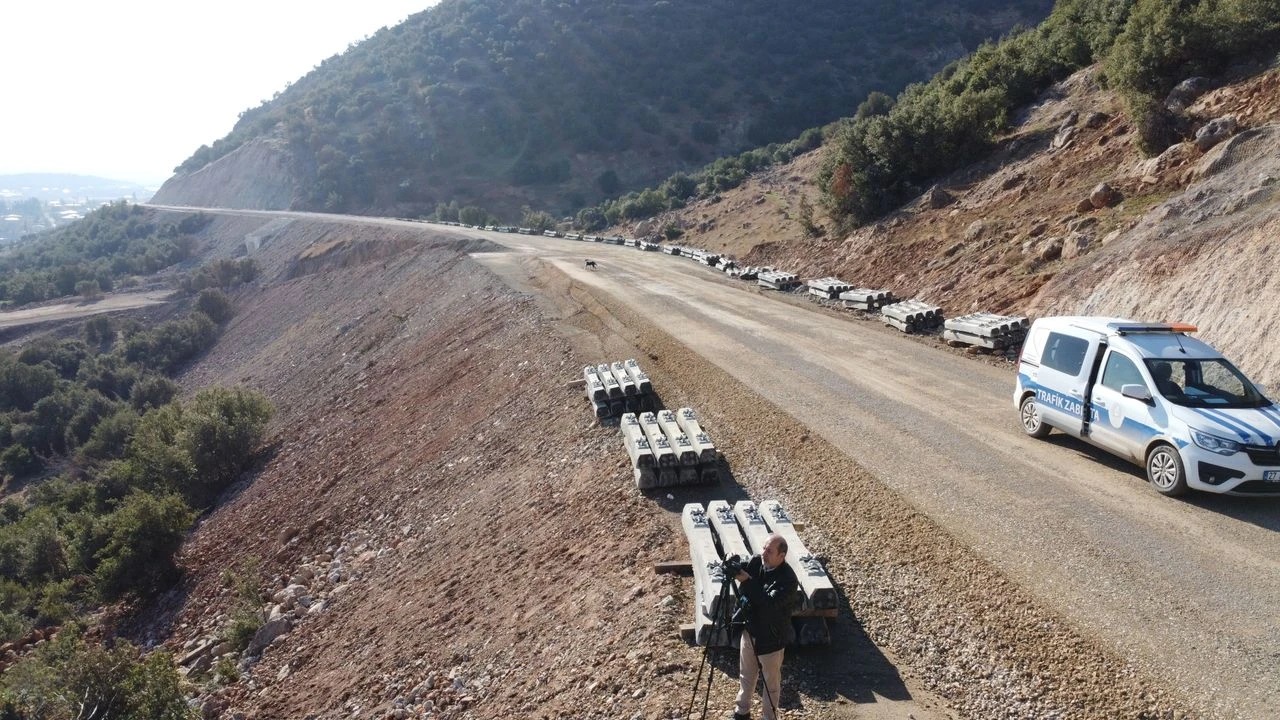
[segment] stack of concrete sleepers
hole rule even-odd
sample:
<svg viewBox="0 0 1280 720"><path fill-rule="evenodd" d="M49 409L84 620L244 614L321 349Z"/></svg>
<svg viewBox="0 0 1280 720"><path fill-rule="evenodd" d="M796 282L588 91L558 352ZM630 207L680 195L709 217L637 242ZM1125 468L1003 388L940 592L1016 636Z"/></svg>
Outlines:
<svg viewBox="0 0 1280 720"><path fill-rule="evenodd" d="M652 383L633 358L623 362L619 361L609 364L589 365L584 368L584 375L586 395L591 402L597 418L603 419L620 416L623 412L640 412L657 406L657 399L653 395Z"/></svg>
<svg viewBox="0 0 1280 720"><path fill-rule="evenodd" d="M624 445L631 460L636 487L643 490L652 488L716 483L719 478L719 457L715 447L708 436L700 427L692 410L685 407L679 411L662 410L658 412L630 413L623 414L620 422Z"/></svg>
<svg viewBox="0 0 1280 720"><path fill-rule="evenodd" d="M797 286L800 282L796 274L773 270L758 273L757 278L757 285L776 290L788 290Z"/></svg>
<svg viewBox="0 0 1280 720"><path fill-rule="evenodd" d="M679 427L690 442L698 456L698 466L699 482L706 484L713 484L719 481L719 455L716 447L709 436L701 427L696 414L692 408L685 407L679 409L676 413L676 420Z"/></svg>
<svg viewBox="0 0 1280 720"><path fill-rule="evenodd" d="M658 424L667 438L677 459L678 466L677 471L679 485L692 485L698 483L699 479L698 467L699 463L699 454L688 437L679 426L674 412L664 409L656 413Z"/></svg>
<svg viewBox="0 0 1280 720"><path fill-rule="evenodd" d="M921 301L912 299L899 302L881 307L882 318L885 323L907 333L925 331L935 328L943 323L944 318L940 307L927 304Z"/></svg>
<svg viewBox="0 0 1280 720"><path fill-rule="evenodd" d="M732 639L726 622L715 623L720 611L731 612L731 607L720 607L721 593L724 583L729 580L724 576L721 558L708 517L702 505L697 503L689 503L684 506L682 513L682 525L690 546L691 565L694 582L694 616L695 640L697 644L721 647L730 645Z"/></svg>
<svg viewBox="0 0 1280 720"><path fill-rule="evenodd" d="M844 307L870 312L875 312L885 305L894 304L896 300L891 291L862 288L853 288L840 293L839 297L843 302Z"/></svg>
<svg viewBox="0 0 1280 720"><path fill-rule="evenodd" d="M647 437L635 414L627 413L622 416L620 423L624 445L632 464L636 487L652 487L656 484L655 459Z"/></svg>
<svg viewBox="0 0 1280 720"><path fill-rule="evenodd" d="M809 294L825 299L834 300L839 299L842 293L852 289L852 285L837 278L833 277L825 277L808 281L807 284Z"/></svg>
<svg viewBox="0 0 1280 720"><path fill-rule="evenodd" d="M719 606L717 601L725 582L732 582L723 573L723 559L736 555L745 563L752 555L759 554L769 535L774 532L784 536L788 544L787 560L801 582L794 601L792 622L796 630L796 643L800 645L823 645L831 642L826 619L836 617L838 601L833 585L819 562L810 555L794 526L776 501L765 501L759 510L752 501L739 501L731 507L725 500L709 502L704 510L701 504L691 503L684 506L682 521L690 549L695 588L694 636L698 644L724 645L732 640L723 633L714 631ZM736 585L731 585L730 598L735 600Z"/></svg>
<svg viewBox="0 0 1280 720"><path fill-rule="evenodd" d="M986 312L979 312L945 320L943 338L951 342L979 346L997 350L1014 347L1022 343L1030 323L1029 318L1018 316L1004 316Z"/></svg>
<svg viewBox="0 0 1280 720"><path fill-rule="evenodd" d="M677 485L679 480L678 468L679 462L671 443L657 422L656 416L651 411L639 415L639 423L649 441L650 448L654 456L655 478L655 485L649 486L668 487Z"/></svg>
<svg viewBox="0 0 1280 720"><path fill-rule="evenodd" d="M593 365L586 365L583 372L585 385L585 390L587 397L592 404L597 417L602 419L613 416L607 391L598 373L597 367Z"/></svg>

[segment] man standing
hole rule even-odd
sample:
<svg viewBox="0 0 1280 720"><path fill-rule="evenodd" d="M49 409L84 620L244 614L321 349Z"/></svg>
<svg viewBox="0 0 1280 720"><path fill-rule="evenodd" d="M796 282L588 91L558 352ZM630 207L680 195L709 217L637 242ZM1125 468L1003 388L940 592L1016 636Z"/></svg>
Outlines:
<svg viewBox="0 0 1280 720"><path fill-rule="evenodd" d="M774 533L767 538L760 555L753 556L736 577L739 587L741 620L745 621L740 641L740 690L737 697L733 720L748 720L758 675L763 669L764 687L762 695L764 720L776 720L781 690L781 669L785 647L792 636L791 613L798 586L798 578L785 560L787 545L783 537Z"/></svg>

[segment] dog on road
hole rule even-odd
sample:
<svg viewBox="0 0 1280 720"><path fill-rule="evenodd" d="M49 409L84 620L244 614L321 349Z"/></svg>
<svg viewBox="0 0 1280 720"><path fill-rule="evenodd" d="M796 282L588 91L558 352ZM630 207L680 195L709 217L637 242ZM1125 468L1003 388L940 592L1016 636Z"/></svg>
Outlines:
<svg viewBox="0 0 1280 720"><path fill-rule="evenodd" d="M594 269L597 267L597 263L593 260L587 259L585 262L585 269Z"/></svg>

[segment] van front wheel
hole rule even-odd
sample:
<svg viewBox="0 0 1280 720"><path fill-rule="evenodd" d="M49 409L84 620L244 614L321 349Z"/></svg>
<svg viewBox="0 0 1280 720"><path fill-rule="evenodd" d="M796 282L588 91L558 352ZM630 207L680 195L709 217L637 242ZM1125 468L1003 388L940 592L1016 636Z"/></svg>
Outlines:
<svg viewBox="0 0 1280 720"><path fill-rule="evenodd" d="M1051 427L1042 421L1035 403L1035 395L1027 395L1020 404L1019 412L1024 432L1028 435L1035 438L1043 438L1049 435Z"/></svg>
<svg viewBox="0 0 1280 720"><path fill-rule="evenodd" d="M1149 453L1146 463L1146 468L1148 480L1158 493L1168 496L1178 496L1183 494L1188 490L1183 464L1177 451L1173 446L1166 444L1159 444Z"/></svg>

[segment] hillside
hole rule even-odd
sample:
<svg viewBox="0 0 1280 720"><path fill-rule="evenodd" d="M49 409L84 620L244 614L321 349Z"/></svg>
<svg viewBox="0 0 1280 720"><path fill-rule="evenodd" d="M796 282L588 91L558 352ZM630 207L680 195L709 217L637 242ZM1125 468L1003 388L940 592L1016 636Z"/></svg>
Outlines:
<svg viewBox="0 0 1280 720"><path fill-rule="evenodd" d="M658 218L686 229L681 242L730 253L746 264L776 266L808 277L834 275L862 286L882 288L942 305L949 317L979 310L1025 315L1104 314L1197 323L1203 338L1221 348L1260 381L1275 388L1280 382L1280 354L1256 337L1280 329L1280 319L1266 309L1280 304L1280 290L1270 272L1273 238L1280 223L1276 152L1280 141L1280 69L1240 70L1194 101L1187 110L1201 128L1217 118L1232 118L1236 126L1229 138L1203 151L1192 140L1177 144L1150 160L1136 148L1136 134L1116 94L1101 87L1096 66L1080 72L1046 92L1021 115L990 158L937 180L937 189L878 221L843 236L819 210L823 235L810 237L799 222L801 197L820 209L822 196L814 180L825 151L820 149L754 177L740 187ZM1092 207L1089 195L1103 182L1115 191L1110 206Z"/></svg>
<svg viewBox="0 0 1280 720"><path fill-rule="evenodd" d="M1097 717L1155 717L1184 705L1141 664L1122 659L1031 599L987 562L804 426L637 314L543 261L411 223L393 227L335 222L221 216L199 234L206 258L235 255L249 233L265 233L258 280L234 293L238 311L219 343L181 376L186 391L213 384L241 383L269 396L278 410L262 460L203 520L182 548L185 582L115 628L141 644L161 644L180 656L213 646L238 609L229 579L248 573L264 604L288 629L257 655L230 653L235 676L223 679L207 666L194 672L206 716L510 718L683 717L702 654L677 634L693 606L687 578L653 573L653 564L686 554L676 515L684 502L717 497L793 497L796 513L812 519L811 542L828 557L850 597L832 647L790 655L784 704L790 717L944 720L955 717L1061 716L1069 708ZM637 493L613 427L596 425L574 379L585 361L639 356L668 406L698 406L731 463L721 486ZM720 662L711 707L728 708L733 684ZM309 606L280 601L289 586L306 587ZM988 673L980 682L967 681L968 671Z"/></svg>
<svg viewBox="0 0 1280 720"><path fill-rule="evenodd" d="M1049 12L1050 0L976 0L778 4L761 0L678 3L638 0L544 3L527 0L447 0L329 59L258 108L248 109L227 136L195 152L159 192L155 202L166 204L305 209L410 216L430 214L441 203L478 206L514 221L523 205L562 214L743 150L793 138L804 130L849 114L874 90L894 93L1018 24L1035 24Z"/></svg>

